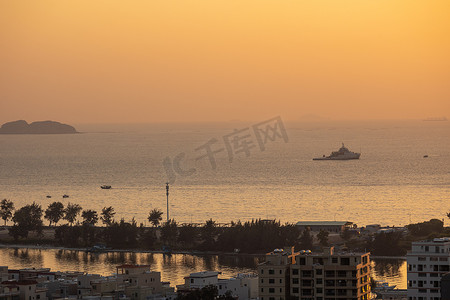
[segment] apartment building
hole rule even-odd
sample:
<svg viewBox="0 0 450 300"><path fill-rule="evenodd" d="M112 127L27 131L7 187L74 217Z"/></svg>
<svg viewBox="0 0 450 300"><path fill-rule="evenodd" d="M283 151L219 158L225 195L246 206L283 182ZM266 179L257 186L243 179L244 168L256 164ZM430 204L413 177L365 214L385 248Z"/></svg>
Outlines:
<svg viewBox="0 0 450 300"><path fill-rule="evenodd" d="M442 276L450 271L450 237L443 238L436 238L432 240L413 242L411 249L407 255L407 260L408 300L436 300L441 299L440 288L440 283Z"/></svg>
<svg viewBox="0 0 450 300"><path fill-rule="evenodd" d="M349 300L366 300L370 299L370 253L335 253L333 246L327 249L322 253L316 253L300 252L290 269L290 294L294 299L315 300L348 299Z"/></svg>
<svg viewBox="0 0 450 300"><path fill-rule="evenodd" d="M295 262L295 257L300 253L295 253L293 247L290 249L276 249L273 251L266 254L264 262L258 265L259 289L259 300L285 300L289 299L290 266Z"/></svg>
<svg viewBox="0 0 450 300"><path fill-rule="evenodd" d="M9 280L1 282L0 287L4 294L8 294L12 293L15 295L10 295L17 298L17 290L18 292L18 300L47 300L46 293L46 289L40 288L37 287L37 281L33 280Z"/></svg>
<svg viewBox="0 0 450 300"><path fill-rule="evenodd" d="M259 285L259 292L260 300L284 300L288 299L317 300L345 299L352 300L368 300L370 296L370 253L335 253L333 246L322 253L313 253L309 251L294 252L293 250L285 250L277 249L272 252L266 254L266 261L258 266L258 272L260 280Z"/></svg>

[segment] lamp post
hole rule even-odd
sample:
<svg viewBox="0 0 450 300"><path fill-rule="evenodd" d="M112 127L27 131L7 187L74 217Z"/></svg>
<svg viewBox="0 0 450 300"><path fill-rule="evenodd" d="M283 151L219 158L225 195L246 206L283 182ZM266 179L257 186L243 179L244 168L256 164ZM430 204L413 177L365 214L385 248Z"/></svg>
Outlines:
<svg viewBox="0 0 450 300"><path fill-rule="evenodd" d="M169 182L166 182L166 188L167 204L167 221L169 221Z"/></svg>

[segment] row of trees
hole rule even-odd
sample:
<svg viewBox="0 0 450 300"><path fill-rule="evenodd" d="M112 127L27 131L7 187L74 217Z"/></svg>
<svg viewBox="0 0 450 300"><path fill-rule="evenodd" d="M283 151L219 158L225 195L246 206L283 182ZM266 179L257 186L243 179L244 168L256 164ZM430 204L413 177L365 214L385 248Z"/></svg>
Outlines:
<svg viewBox="0 0 450 300"><path fill-rule="evenodd" d="M15 224L19 220L18 215L27 215L37 223L39 223L37 219L40 219L44 213L44 218L49 221L49 226L55 225L62 220L66 220L70 226L74 224L81 212L82 221L81 224L97 225L99 218L97 211L89 209L83 211L81 205L70 203L65 208L63 203L57 201L50 204L45 211L42 210L41 206L33 202L33 204L25 206L16 211L14 204L11 200L3 199L0 203L0 216L4 221L5 226L8 220L12 220ZM114 221L115 212L113 206L103 208L100 214L100 219L105 226L110 226ZM148 218L149 222L155 227L159 225L162 219L163 212L157 208L150 211Z"/></svg>
<svg viewBox="0 0 450 300"><path fill-rule="evenodd" d="M66 207L60 202L52 202L45 211L38 204L33 203L14 211L14 206L12 202L4 199L1 203L1 216L5 222L10 219L15 223L10 228L10 233L16 240L27 237L30 231L42 232L43 226L43 218L49 221L50 226L56 226L54 242L59 245L72 247L85 246L91 246L98 243L104 243L108 246L116 248L132 248L159 249L164 245L175 249L235 251L235 249L245 252L251 252L266 251L286 245L295 245L307 250L312 248L313 238L308 230L302 232L293 224L282 224L278 221L268 221L254 220L246 222L232 222L230 227L219 227L215 221L211 219L207 221L201 227L190 224L179 225L173 218L161 224L163 212L158 209L152 209L148 215L148 220L154 227L148 228L138 223L133 219L127 222L123 218L119 221L114 220L115 212L113 207L104 207L99 215L95 210L83 210L80 205L69 203ZM323 245L327 245L327 234L325 232L320 240ZM103 227L94 227L100 220L105 226ZM61 220L67 220L66 224L57 226ZM81 213L82 222L76 222Z"/></svg>
<svg viewBox="0 0 450 300"><path fill-rule="evenodd" d="M49 204L45 212L41 206L34 202L32 204L26 205L16 210L13 202L4 198L0 203L0 217L3 219L5 226L7 221L11 220L14 224L9 229L9 233L15 240L28 237L29 231L34 231L41 235L43 227L43 222L42 217L48 221L50 226L55 226L62 220L67 221L67 224L58 227L55 236L57 240L67 242L63 244L77 245L77 237L83 236L85 244L98 240L94 229L87 228L95 226L100 221L107 227L119 229L128 225L137 227L133 218L131 224L122 219L119 223L114 220L115 212L113 206L104 207L99 215L96 211L91 209L83 210L81 206L77 204L69 202L65 208L63 203L57 201ZM158 226L162 219L162 212L157 209L152 209L149 214L148 219L154 227ZM81 223L76 221L81 214ZM70 229L67 227L74 227Z"/></svg>

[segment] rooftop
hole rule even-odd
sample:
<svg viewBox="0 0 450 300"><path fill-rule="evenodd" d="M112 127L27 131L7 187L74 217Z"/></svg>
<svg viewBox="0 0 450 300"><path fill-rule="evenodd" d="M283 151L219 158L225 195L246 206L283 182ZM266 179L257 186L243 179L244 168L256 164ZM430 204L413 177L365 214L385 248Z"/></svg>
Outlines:
<svg viewBox="0 0 450 300"><path fill-rule="evenodd" d="M450 237L444 237L440 238L435 238L431 240L425 240L414 242L413 243L413 244L430 243L450 243Z"/></svg>
<svg viewBox="0 0 450 300"><path fill-rule="evenodd" d="M209 271L202 271L204 272L191 273L189 277L192 278L198 278L213 277L217 276L222 273L221 272Z"/></svg>
<svg viewBox="0 0 450 300"><path fill-rule="evenodd" d="M350 224L352 224L352 222L344 221L301 221L296 223L297 226L338 226L342 226Z"/></svg>

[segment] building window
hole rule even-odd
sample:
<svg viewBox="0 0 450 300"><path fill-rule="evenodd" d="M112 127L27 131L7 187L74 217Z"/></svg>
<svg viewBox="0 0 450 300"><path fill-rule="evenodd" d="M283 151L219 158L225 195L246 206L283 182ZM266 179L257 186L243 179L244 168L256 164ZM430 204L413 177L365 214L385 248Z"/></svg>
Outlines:
<svg viewBox="0 0 450 300"><path fill-rule="evenodd" d="M299 288L295 287L293 289L293 293L299 293Z"/></svg>
<svg viewBox="0 0 450 300"><path fill-rule="evenodd" d="M293 269L292 272L293 275L298 275L299 273L299 269Z"/></svg>
<svg viewBox="0 0 450 300"><path fill-rule="evenodd" d="M269 269L269 274L272 275L275 273L273 269Z"/></svg>
<svg viewBox="0 0 450 300"><path fill-rule="evenodd" d="M275 289L273 288L269 288L269 293L275 293Z"/></svg>
<svg viewBox="0 0 450 300"><path fill-rule="evenodd" d="M333 257L332 259L332 263L338 263L338 258L337 257Z"/></svg>
<svg viewBox="0 0 450 300"><path fill-rule="evenodd" d="M275 283L275 279L271 278L269 280L269 284L274 284Z"/></svg>
<svg viewBox="0 0 450 300"><path fill-rule="evenodd" d="M322 269L316 269L316 275L322 275L323 271Z"/></svg>

